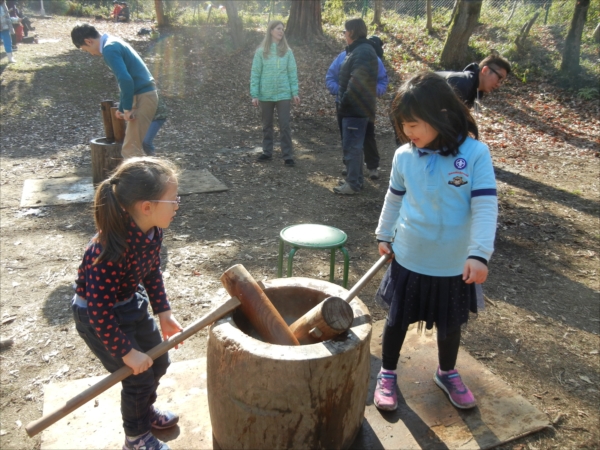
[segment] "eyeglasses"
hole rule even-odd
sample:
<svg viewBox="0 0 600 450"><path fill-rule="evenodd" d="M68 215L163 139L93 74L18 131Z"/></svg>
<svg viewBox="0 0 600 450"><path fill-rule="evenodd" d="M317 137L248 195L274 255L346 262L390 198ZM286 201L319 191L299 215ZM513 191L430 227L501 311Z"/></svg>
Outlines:
<svg viewBox="0 0 600 450"><path fill-rule="evenodd" d="M499 84L503 84L506 79L506 77L503 77L500 73L490 66L487 66L492 72L496 74L498 78Z"/></svg>
<svg viewBox="0 0 600 450"><path fill-rule="evenodd" d="M151 202L164 203L170 203L179 205L180 203L180 196L178 196L177 195L176 200L150 200Z"/></svg>

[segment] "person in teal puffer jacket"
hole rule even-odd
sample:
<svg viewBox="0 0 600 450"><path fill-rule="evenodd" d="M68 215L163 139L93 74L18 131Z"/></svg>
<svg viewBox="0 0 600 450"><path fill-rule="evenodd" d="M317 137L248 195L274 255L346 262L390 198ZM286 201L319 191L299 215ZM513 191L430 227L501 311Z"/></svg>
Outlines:
<svg viewBox="0 0 600 450"><path fill-rule="evenodd" d="M281 138L281 148L285 166L294 167L290 120L291 102L293 98L294 104L299 104L297 68L294 56L286 41L284 34L284 24L280 21L271 21L268 26L266 36L254 56L251 73L250 90L253 105L261 108L263 132L263 153L258 157L258 161L265 162L272 160L274 136L273 127L274 110L277 108Z"/></svg>

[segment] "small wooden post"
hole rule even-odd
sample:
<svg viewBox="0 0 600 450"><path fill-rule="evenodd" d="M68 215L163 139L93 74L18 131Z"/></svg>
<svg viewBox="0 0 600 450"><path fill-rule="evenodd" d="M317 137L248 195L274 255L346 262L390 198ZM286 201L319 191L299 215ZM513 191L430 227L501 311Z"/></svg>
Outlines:
<svg viewBox="0 0 600 450"><path fill-rule="evenodd" d="M112 122L112 114L111 109L115 103L111 100L107 100L100 103L101 107L102 118L104 127L106 140L109 142L114 142L114 134Z"/></svg>
<svg viewBox="0 0 600 450"><path fill-rule="evenodd" d="M117 118L116 113L118 111L118 107L111 107L111 113L112 123L114 134L114 138L115 142L122 144L124 142L126 125L125 120Z"/></svg>
<svg viewBox="0 0 600 450"><path fill-rule="evenodd" d="M253 278L242 265L238 264L233 266L223 273L221 277L221 282L230 295L238 298L241 303L241 310L257 330L261 337L271 344L286 345L299 345L299 341L294 336L277 310Z"/></svg>
<svg viewBox="0 0 600 450"><path fill-rule="evenodd" d="M111 172L119 166L123 159L121 153L122 145L119 143L109 142L105 139L92 139L90 143L92 162L92 173L93 183L95 186L108 178Z"/></svg>

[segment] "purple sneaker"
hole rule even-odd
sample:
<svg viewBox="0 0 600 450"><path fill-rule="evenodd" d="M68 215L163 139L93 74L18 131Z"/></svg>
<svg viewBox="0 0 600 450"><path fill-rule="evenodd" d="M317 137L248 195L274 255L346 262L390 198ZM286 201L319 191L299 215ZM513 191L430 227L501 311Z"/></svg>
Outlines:
<svg viewBox="0 0 600 450"><path fill-rule="evenodd" d="M392 411L396 410L398 405L396 388L397 384L397 374L391 371L385 371L381 370L377 377L377 383L374 395L374 404L378 409L386 411Z"/></svg>
<svg viewBox="0 0 600 450"><path fill-rule="evenodd" d="M458 370L452 370L445 374L441 374L439 366L434 376L435 383L448 395L451 402L455 407L462 409L469 409L476 406L476 401L472 393L467 386L463 383L461 378L457 371Z"/></svg>
<svg viewBox="0 0 600 450"><path fill-rule="evenodd" d="M170 450L169 446L163 442L159 440L149 431L142 435L135 437L126 437L122 450Z"/></svg>
<svg viewBox="0 0 600 450"><path fill-rule="evenodd" d="M151 405L151 426L156 429L166 429L172 427L178 423L179 417L178 415L170 411L162 411L155 407Z"/></svg>

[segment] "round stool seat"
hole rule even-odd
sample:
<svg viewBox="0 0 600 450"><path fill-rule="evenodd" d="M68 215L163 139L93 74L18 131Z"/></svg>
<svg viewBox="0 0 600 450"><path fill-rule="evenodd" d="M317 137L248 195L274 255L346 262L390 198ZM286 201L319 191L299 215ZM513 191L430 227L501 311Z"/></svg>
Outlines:
<svg viewBox="0 0 600 450"><path fill-rule="evenodd" d="M283 229L280 233L280 237L286 242L294 246L302 248L314 248L327 249L341 247L347 240L347 236L345 232L334 227L317 224L300 224L290 226Z"/></svg>

